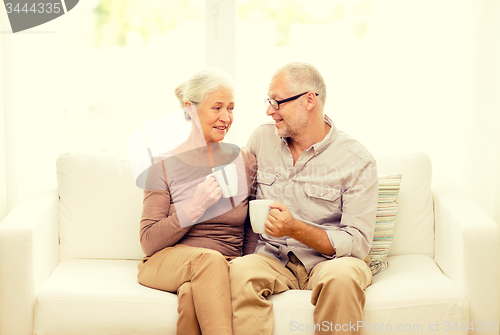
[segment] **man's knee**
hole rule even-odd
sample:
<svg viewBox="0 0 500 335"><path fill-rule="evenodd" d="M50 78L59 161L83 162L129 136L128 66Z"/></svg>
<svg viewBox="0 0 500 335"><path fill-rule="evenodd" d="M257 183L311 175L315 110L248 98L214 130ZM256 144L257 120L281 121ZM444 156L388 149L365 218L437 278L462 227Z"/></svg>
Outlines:
<svg viewBox="0 0 500 335"><path fill-rule="evenodd" d="M239 257L229 262L229 272L231 280L231 281L240 282L247 276L249 272L248 269L249 264L248 259L250 256Z"/></svg>
<svg viewBox="0 0 500 335"><path fill-rule="evenodd" d="M260 256L255 254L251 254L243 257L239 257L229 262L229 270L231 281L237 283L241 283L251 281L254 276L265 266L260 260Z"/></svg>
<svg viewBox="0 0 500 335"><path fill-rule="evenodd" d="M328 261L324 264L319 273L318 283L328 284L335 284L336 286L343 287L347 286L354 285L358 286L362 280L365 275L363 270L360 268L358 264L353 264L352 260L347 258L341 258Z"/></svg>

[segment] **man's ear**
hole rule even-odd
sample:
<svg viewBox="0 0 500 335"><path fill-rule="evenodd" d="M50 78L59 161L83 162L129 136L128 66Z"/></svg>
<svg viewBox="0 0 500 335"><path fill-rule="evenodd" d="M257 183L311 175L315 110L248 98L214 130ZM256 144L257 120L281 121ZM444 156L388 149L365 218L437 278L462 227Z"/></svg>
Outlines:
<svg viewBox="0 0 500 335"><path fill-rule="evenodd" d="M316 94L312 91L309 91L306 96L306 109L309 111L311 111L317 104L318 103Z"/></svg>

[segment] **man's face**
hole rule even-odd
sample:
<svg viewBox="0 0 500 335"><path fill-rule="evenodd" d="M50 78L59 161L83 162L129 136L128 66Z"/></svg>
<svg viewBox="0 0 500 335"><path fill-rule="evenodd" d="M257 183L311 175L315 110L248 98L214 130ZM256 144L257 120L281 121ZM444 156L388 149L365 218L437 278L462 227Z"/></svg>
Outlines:
<svg viewBox="0 0 500 335"><path fill-rule="evenodd" d="M281 137L294 137L305 131L305 127L308 119L307 112L302 106L300 102L303 97L298 98L298 99L280 104L279 109L275 110L272 106L268 107L266 114L272 117L275 123L276 131L277 135ZM282 73L272 79L269 88L268 95L270 99L283 100L301 92L289 92L287 82L284 74Z"/></svg>

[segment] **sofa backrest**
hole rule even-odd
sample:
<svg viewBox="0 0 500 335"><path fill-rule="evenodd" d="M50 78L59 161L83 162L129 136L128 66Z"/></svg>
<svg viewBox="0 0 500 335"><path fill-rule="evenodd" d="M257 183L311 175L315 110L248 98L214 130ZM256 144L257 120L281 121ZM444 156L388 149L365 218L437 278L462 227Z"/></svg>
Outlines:
<svg viewBox="0 0 500 335"><path fill-rule="evenodd" d="M130 162L126 159L93 156L74 154L63 154L57 161L57 171L58 189L60 197L59 210L60 259L71 258L138 259L144 256L140 246L139 237L139 225L142 208L142 190L135 185Z"/></svg>
<svg viewBox="0 0 500 335"><path fill-rule="evenodd" d="M402 174L401 183L398 199L398 209L395 221L395 227L394 238L389 250L388 255L412 254L423 254L433 257L434 253L434 218L433 199L431 187L432 175L432 168L430 160L426 154L420 153L377 157L378 172L379 176L400 173Z"/></svg>
<svg viewBox="0 0 500 335"><path fill-rule="evenodd" d="M139 239L139 225L142 208L142 190L135 185L130 161L125 159L74 154L64 154L57 160L57 170L58 188L60 197L59 210L60 258L135 259L141 259L144 255L141 249ZM424 154L409 154L377 158L379 175L402 173L402 177L394 239L388 255L416 253L432 256L434 252L434 220L431 187L431 166L429 158Z"/></svg>

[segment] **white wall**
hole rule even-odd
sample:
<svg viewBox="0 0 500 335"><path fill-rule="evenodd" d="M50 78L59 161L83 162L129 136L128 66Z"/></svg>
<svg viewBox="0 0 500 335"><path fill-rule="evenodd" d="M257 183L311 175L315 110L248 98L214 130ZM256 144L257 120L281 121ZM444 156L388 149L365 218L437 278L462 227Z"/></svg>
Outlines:
<svg viewBox="0 0 500 335"><path fill-rule="evenodd" d="M406 9L414 15L402 15L402 19L407 20L407 25L415 28L413 51L403 55L409 65L416 64L414 70L404 71L411 74L407 78L399 77L401 87L398 93L409 87L414 90L404 99L409 102L418 101L412 105L419 107L412 110L413 117L409 116L407 126L403 131L412 134L415 139L408 142L408 134L404 135L402 143L410 142L416 147L420 144L432 158L436 178L452 177L469 193L490 216L495 217L500 225L498 199L500 193L498 182L500 166L500 144L498 134L500 126L500 71L498 61L500 57L500 12L499 1L451 1L440 1L442 2L421 1L411 6L406 3ZM390 55L395 48L405 47L404 43L385 50ZM396 2L390 1L390 6L397 6ZM383 34L384 39L389 34Z"/></svg>
<svg viewBox="0 0 500 335"><path fill-rule="evenodd" d="M451 36L449 80L449 97L450 119L454 119L450 133L452 149L448 164L450 175L459 182L462 186L479 204L482 208L500 224L498 200L500 193L498 182L500 166L500 145L498 133L500 126L500 70L498 62L500 58L500 27L498 23L500 18L500 2L487 1L474 1L450 2L453 11L449 11L448 21L453 29Z"/></svg>
<svg viewBox="0 0 500 335"><path fill-rule="evenodd" d="M366 130L375 140L364 139L377 151L410 151L415 150L427 152L432 159L435 179L450 177L454 179L475 199L484 210L500 224L500 191L499 187L500 153L499 131L500 127L500 71L498 61L500 57L500 2L484 0L472 1L399 1L372 1L372 43L373 57L372 116L367 119L369 125L383 131L380 136Z"/></svg>

